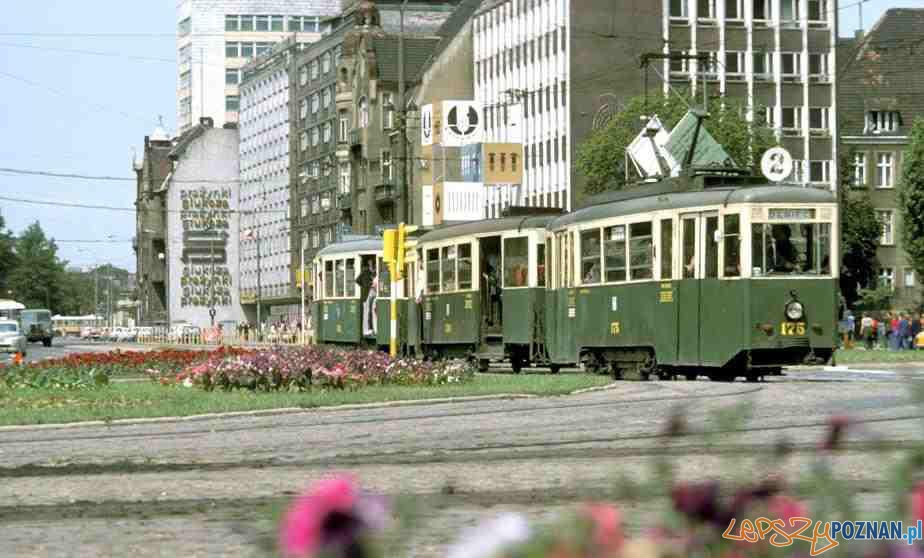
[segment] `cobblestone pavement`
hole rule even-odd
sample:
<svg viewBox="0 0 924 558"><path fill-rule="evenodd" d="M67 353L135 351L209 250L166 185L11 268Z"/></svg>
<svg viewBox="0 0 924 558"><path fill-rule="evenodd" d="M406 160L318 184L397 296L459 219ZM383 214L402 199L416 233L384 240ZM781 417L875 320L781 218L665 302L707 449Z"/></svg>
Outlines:
<svg viewBox="0 0 924 558"><path fill-rule="evenodd" d="M358 410L317 410L286 416L241 417L170 423L100 427L0 430L0 546L22 556L260 556L257 543L272 532L272 513L305 484L333 471L351 470L370 488L390 494L413 494L425 519L425 528L406 540L408 556L438 556L453 533L483 517L507 508L543 518L577 500L615 496L619 476L643 479L652 472L652 457L668 452L684 478L740 477L742 470L759 475L777 467L792 474L811 465L815 446L831 413L846 413L859 422L848 438L852 449L835 463L840 472L871 488L870 507L891 455L864 453L864 440L921 440L924 409L912 404L903 373L816 371L799 372L763 383L668 382L622 383L607 391L560 398L496 401ZM684 408L692 431L726 428L714 412L743 402L751 405L750 419L740 428L711 437L687 436L668 441L659 433L675 408ZM767 452L784 437L797 451L784 465L775 464ZM631 514L636 522L659 505L658 500L629 505L641 512Z"/></svg>

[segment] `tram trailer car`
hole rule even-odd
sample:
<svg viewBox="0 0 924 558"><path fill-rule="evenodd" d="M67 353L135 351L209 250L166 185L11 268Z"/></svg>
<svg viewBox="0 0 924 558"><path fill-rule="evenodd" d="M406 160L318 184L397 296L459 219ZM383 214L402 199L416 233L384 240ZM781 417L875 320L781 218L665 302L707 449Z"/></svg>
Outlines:
<svg viewBox="0 0 924 558"><path fill-rule="evenodd" d="M318 343L353 346L366 346L387 350L390 342L390 279L388 269L383 260L383 241L381 237L365 237L332 244L319 251L314 260L315 295L312 307L315 324L315 338ZM406 342L406 331L407 299L399 294L398 307L399 345L404 346ZM365 304L370 290L359 283L368 283L377 278L376 286L375 312L369 317L370 307ZM359 279L364 272L368 274L364 281ZM370 328L373 319L376 325Z"/></svg>
<svg viewBox="0 0 924 558"><path fill-rule="evenodd" d="M598 202L549 223L550 293L546 309L547 347L551 363L561 365L578 361L592 369L608 369L618 377L645 379L654 374L666 379L680 375L694 380L700 373L716 380L733 380L740 375L752 382L767 374L778 374L785 365L829 362L836 345L838 249L837 245L838 215L835 196L829 191L790 185L773 185L748 177L697 176L672 179L611 194Z"/></svg>
<svg viewBox="0 0 924 558"><path fill-rule="evenodd" d="M508 360L516 373L528 365L548 366L549 362L545 344L546 277L546 227L555 217L543 216L518 216L445 226L422 235L417 243L418 279L424 288L422 300L422 347L425 355L432 358L452 357L476 360L481 370L487 370L490 361ZM554 364L556 373L561 365Z"/></svg>

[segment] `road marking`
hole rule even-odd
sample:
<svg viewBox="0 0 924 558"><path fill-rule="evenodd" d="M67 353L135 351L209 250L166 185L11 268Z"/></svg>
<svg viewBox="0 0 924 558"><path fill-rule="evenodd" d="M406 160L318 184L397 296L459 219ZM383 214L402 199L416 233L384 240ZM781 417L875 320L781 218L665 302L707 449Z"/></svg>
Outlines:
<svg viewBox="0 0 924 558"><path fill-rule="evenodd" d="M884 370L875 370L853 369L843 366L827 366L822 369L826 372L845 372L857 374L891 375L895 375L896 371Z"/></svg>

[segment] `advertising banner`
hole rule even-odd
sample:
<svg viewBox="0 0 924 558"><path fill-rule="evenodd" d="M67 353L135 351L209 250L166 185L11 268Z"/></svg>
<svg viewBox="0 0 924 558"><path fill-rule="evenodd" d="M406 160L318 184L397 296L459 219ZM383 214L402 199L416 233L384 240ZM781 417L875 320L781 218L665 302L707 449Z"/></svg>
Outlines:
<svg viewBox="0 0 924 558"><path fill-rule="evenodd" d="M523 145L518 143L484 143L484 163L483 180L484 184L521 184L523 180Z"/></svg>
<svg viewBox="0 0 924 558"><path fill-rule="evenodd" d="M440 138L438 142L444 146L455 147L482 142L484 134L483 110L479 102L473 101L442 101L442 125L440 129ZM434 116L433 121L438 121Z"/></svg>

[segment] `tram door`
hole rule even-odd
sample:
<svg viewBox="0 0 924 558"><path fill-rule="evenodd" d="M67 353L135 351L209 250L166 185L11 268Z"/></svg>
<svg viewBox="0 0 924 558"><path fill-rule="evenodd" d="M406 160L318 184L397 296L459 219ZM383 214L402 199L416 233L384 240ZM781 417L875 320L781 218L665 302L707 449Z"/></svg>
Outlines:
<svg viewBox="0 0 924 558"><path fill-rule="evenodd" d="M683 364L702 364L706 356L709 339L703 335L704 300L715 300L713 291L719 287L718 279L718 250L717 235L719 218L717 213L710 213L681 214L681 229L680 233L681 249L681 279L678 283L677 291L678 317L678 361Z"/></svg>

